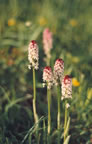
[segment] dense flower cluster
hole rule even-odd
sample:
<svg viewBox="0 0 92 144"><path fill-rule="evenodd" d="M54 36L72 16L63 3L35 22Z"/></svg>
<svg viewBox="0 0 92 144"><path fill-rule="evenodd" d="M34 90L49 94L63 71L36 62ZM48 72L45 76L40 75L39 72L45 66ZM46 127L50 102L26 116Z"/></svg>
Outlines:
<svg viewBox="0 0 92 144"><path fill-rule="evenodd" d="M43 48L46 56L49 58L51 57L50 54L50 52L52 48L52 42L53 42L52 38L52 34L48 28L46 28L43 33Z"/></svg>
<svg viewBox="0 0 92 144"><path fill-rule="evenodd" d="M59 85L57 84L62 83L62 81L64 73L64 61L61 59L57 59L54 66L54 81L55 85Z"/></svg>
<svg viewBox="0 0 92 144"><path fill-rule="evenodd" d="M65 99L73 98L72 97L72 80L70 76L67 75L63 78L62 83L62 100Z"/></svg>
<svg viewBox="0 0 92 144"><path fill-rule="evenodd" d="M30 65L28 66L30 70L32 67L37 70L38 68L39 63L38 65L39 56L38 51L39 51L38 48L38 46L35 40L32 40L29 45L28 50L28 59L30 63Z"/></svg>
<svg viewBox="0 0 92 144"><path fill-rule="evenodd" d="M53 75L51 67L48 66L44 68L43 73L43 82L44 80L43 86L45 86L47 82L47 88L50 89L53 84Z"/></svg>

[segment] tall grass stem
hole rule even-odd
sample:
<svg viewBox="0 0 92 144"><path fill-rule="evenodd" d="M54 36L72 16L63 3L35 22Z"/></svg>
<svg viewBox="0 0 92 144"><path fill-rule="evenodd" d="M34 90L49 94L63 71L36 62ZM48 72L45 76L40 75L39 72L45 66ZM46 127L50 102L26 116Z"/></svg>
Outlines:
<svg viewBox="0 0 92 144"><path fill-rule="evenodd" d="M51 112L50 108L51 104L51 93L50 89L47 88L47 92L48 102L48 134L50 134L51 130Z"/></svg>
<svg viewBox="0 0 92 144"><path fill-rule="evenodd" d="M67 110L66 103L67 105L67 100L65 100L65 114L64 127L64 143L66 139L66 138L65 129L66 131L67 121Z"/></svg>
<svg viewBox="0 0 92 144"><path fill-rule="evenodd" d="M57 105L58 109L57 118L57 122L58 136L58 144L60 144L60 121L61 109L60 105L61 101L61 91L60 86L57 86Z"/></svg>
<svg viewBox="0 0 92 144"><path fill-rule="evenodd" d="M35 73L35 69L33 67L33 110L35 123L38 123L38 117L36 110L36 86ZM37 131L39 130L36 130L36 135L38 138L38 132ZM38 124L36 125L36 129L38 129Z"/></svg>
<svg viewBox="0 0 92 144"><path fill-rule="evenodd" d="M51 108L50 110L51 104L51 93L50 89L47 88L47 92L48 104L48 134L47 138L48 136L47 143L50 144L50 138L51 126Z"/></svg>
<svg viewBox="0 0 92 144"><path fill-rule="evenodd" d="M61 107L60 109L61 97L61 96L60 92L61 94L60 90L60 86L57 86L57 94L58 94L57 98L58 108L57 121L57 128L59 131L60 127L60 117L61 109L60 111Z"/></svg>

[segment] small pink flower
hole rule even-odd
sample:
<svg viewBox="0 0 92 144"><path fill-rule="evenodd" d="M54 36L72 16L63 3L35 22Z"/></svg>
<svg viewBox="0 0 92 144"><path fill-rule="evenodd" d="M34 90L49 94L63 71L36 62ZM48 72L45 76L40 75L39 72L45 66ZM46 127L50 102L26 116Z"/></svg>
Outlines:
<svg viewBox="0 0 92 144"><path fill-rule="evenodd" d="M52 42L53 42L52 38L52 34L48 28L46 28L43 33L43 47L45 54L49 59L50 57L50 52L52 48Z"/></svg>
<svg viewBox="0 0 92 144"><path fill-rule="evenodd" d="M44 68L43 73L43 79L45 85L47 82L47 88L50 89L53 84L53 75L51 67L48 66Z"/></svg>
<svg viewBox="0 0 92 144"><path fill-rule="evenodd" d="M62 81L64 73L64 61L61 59L57 59L54 66L54 82L57 86L59 83L62 83Z"/></svg>
<svg viewBox="0 0 92 144"><path fill-rule="evenodd" d="M62 83L62 100L65 99L72 98L72 80L70 76L67 75L63 78Z"/></svg>
<svg viewBox="0 0 92 144"><path fill-rule="evenodd" d="M32 40L29 45L28 50L28 59L30 63L30 65L28 66L30 70L33 66L33 68L38 69L38 64L39 66L38 62L39 58L38 50L39 52L38 46L35 40Z"/></svg>

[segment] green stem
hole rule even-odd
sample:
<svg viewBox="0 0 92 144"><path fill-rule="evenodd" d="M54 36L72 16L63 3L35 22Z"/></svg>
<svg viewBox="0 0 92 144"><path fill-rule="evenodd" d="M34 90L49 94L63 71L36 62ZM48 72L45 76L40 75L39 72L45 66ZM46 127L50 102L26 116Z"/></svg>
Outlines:
<svg viewBox="0 0 92 144"><path fill-rule="evenodd" d="M33 135L29 134L29 139L28 137L29 141L29 144L31 144L31 140L32 136Z"/></svg>
<svg viewBox="0 0 92 144"><path fill-rule="evenodd" d="M65 132L67 123L67 110L66 103L67 105L67 100L65 100L65 115L64 128L64 143L66 138Z"/></svg>
<svg viewBox="0 0 92 144"><path fill-rule="evenodd" d="M33 86L34 98L35 104L36 102L36 90L35 77L35 69L33 67Z"/></svg>
<svg viewBox="0 0 92 144"><path fill-rule="evenodd" d="M48 103L48 136L50 134L51 128L51 113L50 109L51 103L51 93L49 89L47 87L47 91Z"/></svg>
<svg viewBox="0 0 92 144"><path fill-rule="evenodd" d="M61 92L60 87L61 86L57 86L57 104L58 110L57 119L57 123L58 135L58 144L60 144L60 114L61 112L60 107L61 100L61 96L60 92L61 94L60 90Z"/></svg>
<svg viewBox="0 0 92 144"><path fill-rule="evenodd" d="M35 69L33 67L33 110L35 123L39 123L38 122L38 116L36 110L36 89L35 76ZM38 124L37 124L36 129L38 128ZM37 135L38 135L38 134L37 133Z"/></svg>
<svg viewBox="0 0 92 144"><path fill-rule="evenodd" d="M45 120L43 120L43 144L46 144L46 131Z"/></svg>
<svg viewBox="0 0 92 144"><path fill-rule="evenodd" d="M58 108L57 121L57 129L60 130L60 112L61 114L60 108L61 98L60 91L60 87L58 85L57 90L58 96L57 100L58 104Z"/></svg>

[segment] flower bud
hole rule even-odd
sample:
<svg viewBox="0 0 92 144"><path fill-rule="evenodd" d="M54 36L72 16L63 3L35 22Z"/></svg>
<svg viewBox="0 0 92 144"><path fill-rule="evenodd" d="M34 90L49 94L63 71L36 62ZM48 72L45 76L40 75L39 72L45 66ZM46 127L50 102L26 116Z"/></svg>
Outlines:
<svg viewBox="0 0 92 144"><path fill-rule="evenodd" d="M38 46L35 40L32 40L29 45L28 50L28 58L30 65L28 66L30 70L32 67L37 70L38 68L39 63L38 65L39 56L38 51L39 51Z"/></svg>

